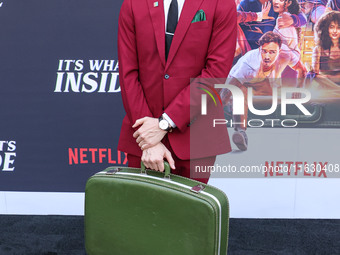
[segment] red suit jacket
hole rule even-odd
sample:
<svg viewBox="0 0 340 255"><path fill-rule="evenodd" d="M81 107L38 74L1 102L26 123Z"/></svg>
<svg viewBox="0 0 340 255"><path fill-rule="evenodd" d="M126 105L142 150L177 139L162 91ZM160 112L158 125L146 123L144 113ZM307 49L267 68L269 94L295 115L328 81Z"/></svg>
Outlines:
<svg viewBox="0 0 340 255"><path fill-rule="evenodd" d="M126 115L123 121L119 142L117 149L141 157L141 151L132 135L135 130L131 127L137 119L147 116L158 118L163 112L167 113L177 126L172 132L167 134L172 149L180 159L201 158L225 153L231 150L226 125L220 125L213 127L213 118L224 118L222 107L218 110L201 117L200 106L200 101L195 102L190 99L190 89L194 91L190 84L190 78L226 78L231 67L236 43L237 30L236 26L237 20L234 0L186 0L183 7L173 39L167 61L165 59L165 24L163 0L125 0L120 11L118 35L118 50L121 92ZM207 20L192 23L193 18L199 10L203 10ZM196 112L189 112L196 107Z"/></svg>

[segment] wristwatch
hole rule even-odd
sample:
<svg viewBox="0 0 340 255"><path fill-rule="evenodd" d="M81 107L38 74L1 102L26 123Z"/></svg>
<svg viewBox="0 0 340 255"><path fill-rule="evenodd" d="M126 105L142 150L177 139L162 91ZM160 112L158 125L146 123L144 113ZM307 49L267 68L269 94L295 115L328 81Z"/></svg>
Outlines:
<svg viewBox="0 0 340 255"><path fill-rule="evenodd" d="M165 131L170 132L172 131L172 127L169 122L165 119L164 119L162 115L159 118L159 128Z"/></svg>

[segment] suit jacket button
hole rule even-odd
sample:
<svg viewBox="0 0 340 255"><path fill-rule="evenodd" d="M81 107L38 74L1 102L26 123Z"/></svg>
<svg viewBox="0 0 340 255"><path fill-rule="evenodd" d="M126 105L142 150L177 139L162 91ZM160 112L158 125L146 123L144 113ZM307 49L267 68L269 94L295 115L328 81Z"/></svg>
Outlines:
<svg viewBox="0 0 340 255"><path fill-rule="evenodd" d="M167 74L165 74L164 77L165 79L169 79L171 77Z"/></svg>

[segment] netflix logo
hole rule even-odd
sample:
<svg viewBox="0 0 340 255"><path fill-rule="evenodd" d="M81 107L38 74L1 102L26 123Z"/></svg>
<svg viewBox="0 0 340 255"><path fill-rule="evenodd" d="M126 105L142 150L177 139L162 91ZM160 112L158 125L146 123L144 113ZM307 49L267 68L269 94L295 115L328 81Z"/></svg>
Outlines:
<svg viewBox="0 0 340 255"><path fill-rule="evenodd" d="M68 148L69 165L87 164L104 163L122 165L127 165L127 154L118 150L113 150L110 148Z"/></svg>

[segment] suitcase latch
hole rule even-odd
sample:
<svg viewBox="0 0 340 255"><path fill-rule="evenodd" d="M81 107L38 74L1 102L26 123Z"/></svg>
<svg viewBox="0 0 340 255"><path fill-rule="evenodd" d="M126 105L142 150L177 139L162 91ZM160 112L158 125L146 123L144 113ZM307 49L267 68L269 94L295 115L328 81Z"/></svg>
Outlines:
<svg viewBox="0 0 340 255"><path fill-rule="evenodd" d="M191 191L195 193L198 193L202 191L202 190L206 187L201 184L200 184L198 185L197 185L191 188Z"/></svg>
<svg viewBox="0 0 340 255"><path fill-rule="evenodd" d="M106 175L113 175L120 171L122 169L118 168L114 168L109 170L106 172Z"/></svg>

